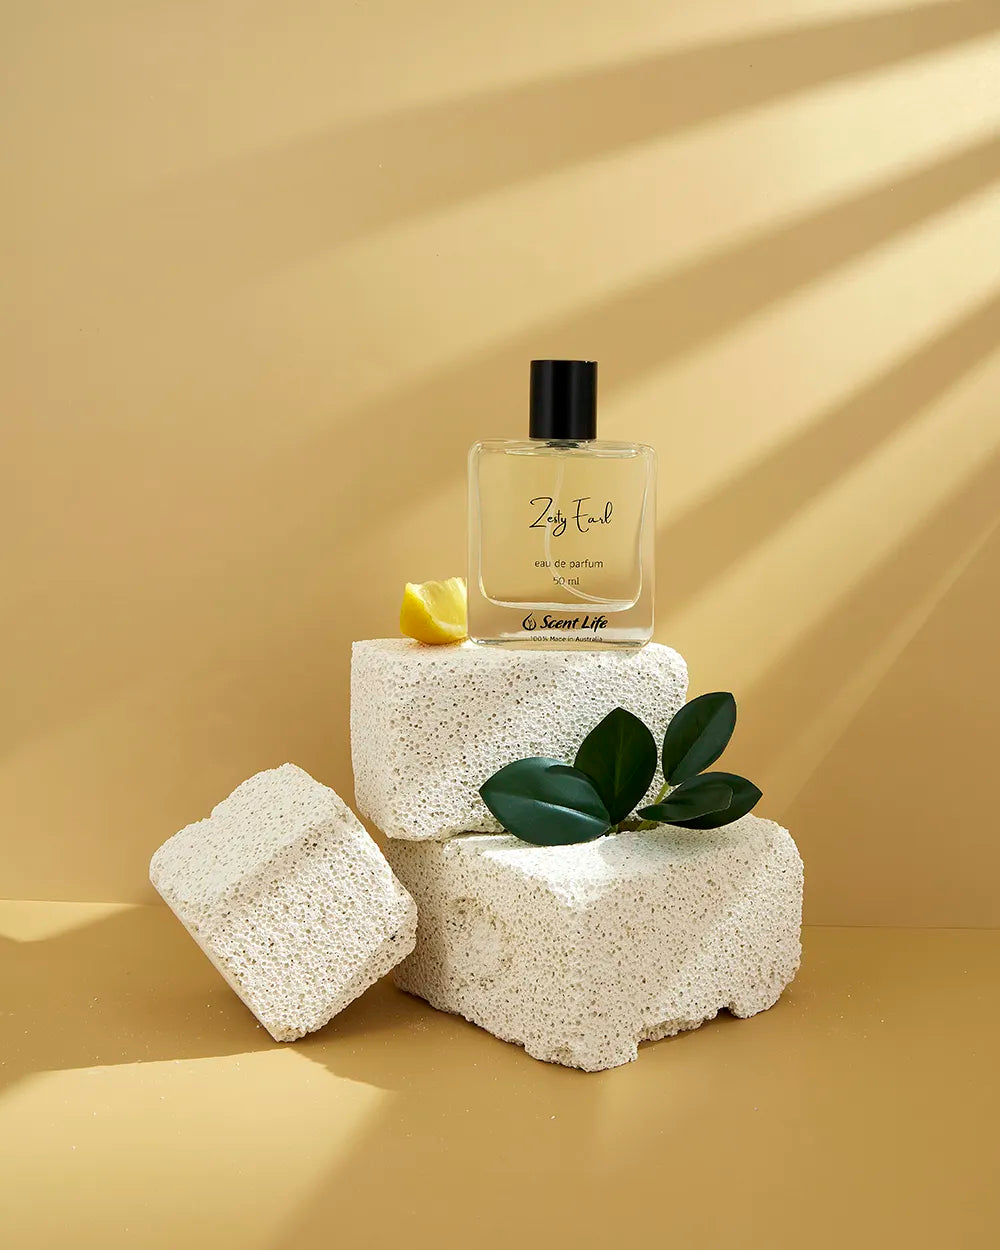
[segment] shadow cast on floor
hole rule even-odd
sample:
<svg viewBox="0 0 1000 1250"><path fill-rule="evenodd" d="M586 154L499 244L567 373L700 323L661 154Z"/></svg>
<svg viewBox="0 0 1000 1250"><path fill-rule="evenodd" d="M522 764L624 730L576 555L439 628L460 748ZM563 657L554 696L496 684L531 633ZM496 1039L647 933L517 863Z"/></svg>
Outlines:
<svg viewBox="0 0 1000 1250"><path fill-rule="evenodd" d="M115 911L51 937L26 942L0 938L4 1010L0 1015L0 1084L7 1085L38 1072L246 1053L278 1046L254 1020L165 906L138 906Z"/></svg>
<svg viewBox="0 0 1000 1250"><path fill-rule="evenodd" d="M380 982L322 1031L292 1046L253 1041L249 1016L165 908L128 911L35 944L13 982L15 1018L4 1038L6 1059L33 1011L30 1065L14 1055L19 1071L241 1054L266 1047L306 1058L345 1083L328 1101L329 1121L308 1120L315 1138L277 1143L295 1160L324 1160L303 1189L266 1170L267 1150L254 1138L273 1132L256 1065L229 1065L221 1088L183 1080L162 1123L170 1148L130 1169L121 1153L72 1157L72 1168L94 1167L83 1183L98 1185L116 1234L122 1184L165 1185L188 1172L187 1156L222 1158L219 1176L243 1202L253 1202L253 1184L276 1185L264 1207L283 1220L277 1233L268 1224L254 1245L320 1247L348 1235L351 1245L380 1247L401 1240L447 1246L472 1239L486 1249L514 1244L604 1245L618 1232L669 1219L692 1245L725 1244L716 1232L732 1233L732 1206L708 1210L690 1195L717 1193L720 1176L765 1209L770 1244L797 1245L803 1230L798 1206L781 1225L790 1190L816 1208L810 1185L820 1159L833 1161L827 1190L848 1197L845 1225L871 1185L881 1232L898 1223L896 1188L932 1174L964 1192L947 1173L956 1140L965 1153L951 1168L993 1189L989 1158L966 1136L973 1119L965 1100L987 1081L992 1052L980 1043L996 954L996 936L972 933L807 931L804 970L775 1007L745 1022L721 1016L701 1029L642 1047L638 1063L591 1075L536 1062L519 1050ZM245 1140L235 1141L225 1113L234 1098L262 1112ZM351 1082L388 1091L353 1121ZM68 1160L27 1142L28 1160L43 1159L56 1176ZM942 1150L928 1159L926 1140L904 1141L916 1118ZM212 1192L198 1190L206 1226L220 1215ZM121 1150L148 1151L148 1139L121 1137ZM191 1193L169 1194L189 1223ZM138 993L130 979L142 975L150 987ZM171 1149L186 1156L180 1171ZM104 1004L90 1019L92 999Z"/></svg>
<svg viewBox="0 0 1000 1250"><path fill-rule="evenodd" d="M135 906L121 908L51 936L25 942L0 937L0 978L5 987L4 1013L0 1014L0 1088L36 1073L118 1065L233 1056L268 1050L294 1052L346 1078L390 1090L438 1089L447 1073L459 1075L447 1048L453 1038L464 1065L470 1052L459 1041L474 1034L483 1049L483 1062L534 1088L538 1080L579 1080L581 1073L532 1060L519 1048L500 1041L459 1017L436 1011L423 1001L396 989L387 977L356 1000L323 1029L292 1044L274 1042L227 985L166 906ZM401 1067L398 1059L403 1052L413 1057L413 1063Z"/></svg>

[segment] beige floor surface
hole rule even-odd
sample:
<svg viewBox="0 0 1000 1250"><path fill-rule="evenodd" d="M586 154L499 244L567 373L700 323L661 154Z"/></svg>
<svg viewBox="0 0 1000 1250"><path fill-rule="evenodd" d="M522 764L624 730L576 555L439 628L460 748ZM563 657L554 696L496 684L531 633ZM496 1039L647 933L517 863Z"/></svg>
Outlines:
<svg viewBox="0 0 1000 1250"><path fill-rule="evenodd" d="M519 1248L589 1246L994 1249L1000 1223L1000 931L807 929L800 976L774 1010L745 1022L723 1017L693 1033L642 1047L637 1064L591 1076L542 1064L466 1023L380 984L320 1033L295 1045L274 1044L239 1003L165 908L91 904L0 902L0 1244L7 1250L92 1247L110 1250L408 1247Z"/></svg>

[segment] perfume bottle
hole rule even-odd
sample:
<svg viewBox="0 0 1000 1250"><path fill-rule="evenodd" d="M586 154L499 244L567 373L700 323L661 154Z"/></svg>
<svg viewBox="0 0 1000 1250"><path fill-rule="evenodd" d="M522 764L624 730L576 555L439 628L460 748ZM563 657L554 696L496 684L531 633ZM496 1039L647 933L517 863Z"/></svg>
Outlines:
<svg viewBox="0 0 1000 1250"><path fill-rule="evenodd" d="M538 360L531 362L530 437L526 440L487 440L472 446L469 462L469 638L480 644L568 649L638 648L650 640L653 626L653 549L655 530L655 453L650 446L596 439L596 361Z"/></svg>

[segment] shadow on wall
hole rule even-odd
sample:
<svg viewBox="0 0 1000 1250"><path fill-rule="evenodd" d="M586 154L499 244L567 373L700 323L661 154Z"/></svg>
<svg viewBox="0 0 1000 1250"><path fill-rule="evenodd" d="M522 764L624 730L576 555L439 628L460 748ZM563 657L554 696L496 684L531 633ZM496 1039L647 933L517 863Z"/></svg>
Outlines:
<svg viewBox="0 0 1000 1250"><path fill-rule="evenodd" d="M982 605L994 602L1000 579L1000 465L994 464L992 483L983 478L976 487L977 498L939 518L942 526L954 524L956 550L985 518L992 497L994 521L952 570L941 570L943 583L936 601L930 597L915 610L911 636L894 646L890 664L872 682L868 696L817 766L807 788L790 808L789 820L809 831L816 871L828 875L840 923L894 922L915 927L927 919L922 900L935 897L939 925L1000 929L1000 899L996 887L1000 858L992 815L995 806L997 730L996 699L1000 684L1000 655L996 643L996 618ZM944 532L936 534L921 555L931 561L946 557ZM848 829L864 834L849 839L850 856L834 848Z"/></svg>
<svg viewBox="0 0 1000 1250"><path fill-rule="evenodd" d="M1000 11L992 0L950 1L775 30L457 100L422 106L313 137L273 152L257 153L158 192L129 222L153 219L153 228L130 242L145 255L152 247L179 266L173 276L214 274L219 281L267 269L398 221L807 89L976 39L1000 27Z"/></svg>
<svg viewBox="0 0 1000 1250"><path fill-rule="evenodd" d="M684 514L660 527L658 539L664 550L685 552L685 558L671 567L669 583L661 592L671 608L680 606L737 563L743 555L766 540L801 509L968 373L1000 347L1000 295L994 295L881 375L832 408Z"/></svg>
<svg viewBox="0 0 1000 1250"><path fill-rule="evenodd" d="M45 881L50 896L63 896L71 876L90 881L93 838L117 847L124 896L133 898L152 847L255 769L292 758L350 795L348 747L337 729L339 710L346 706L348 646L353 636L385 632L389 592L345 599L345 588L368 585L373 566L393 577L392 551L385 551L403 507L412 508L462 475L467 445L475 434L498 432L519 404L525 358L586 352L615 363L604 374L612 392L742 323L746 318L991 184L1000 176L1000 139L991 139L748 239L576 314L533 328L402 393L345 413L335 427L304 440L251 474L242 465L199 474L186 493L181 532L142 502L144 474L119 476L120 498L106 491L102 509L113 529L106 544L92 531L77 563L79 585L104 598L82 617L103 632L99 663L85 631L66 636L64 605L22 617L20 627L54 631L47 677L34 685L9 748L21 750L5 779L17 812L31 794L26 828L47 828L46 840L26 839L20 852L23 879ZM906 362L884 382L895 401L871 420L876 433L902 420L920 382L943 387L982 350L994 314L988 302L951 330L924 362ZM106 725L142 724L142 738L123 744L111 729L98 768L39 796L39 781L72 740L53 736L53 728L71 726L96 706L114 710ZM817 486L870 450L873 438L826 422L791 451ZM771 508L746 521L728 508L728 536L707 553L716 571L735 561L798 505L801 496L790 487ZM366 506L375 480L380 483L380 510L331 578L329 571L330 511L350 517ZM772 457L742 477L735 499L772 487L783 462ZM353 470L331 499L331 465L347 462ZM843 410L859 417L874 401L862 393ZM130 516L127 547L115 547L120 515ZM103 453L99 440L90 440L80 472ZM58 837L61 867L53 869L52 838ZM261 563L267 567L267 600L261 602ZM172 804L182 777L187 802ZM483 409L470 410L469 396L485 397ZM422 434L432 420L438 433L431 443ZM233 638L232 620L246 620L240 637ZM394 431L393 439L372 438L372 431ZM161 813L150 830L150 809Z"/></svg>
<svg viewBox="0 0 1000 1250"><path fill-rule="evenodd" d="M840 693L845 682L854 676L915 613L923 620L932 611L949 576L959 570L1000 519L1000 453L996 453L908 536L904 544L872 569L823 622L801 639L747 695L756 726L754 766L764 770L787 743L789 725L804 725ZM781 723L767 717L769 704L782 708ZM894 656L889 656L883 668L888 668Z"/></svg>
<svg viewBox="0 0 1000 1250"><path fill-rule="evenodd" d="M213 631L228 631L232 610L260 611L255 599L261 561L269 561L271 599L304 602L330 582L325 573L332 464L351 463L351 476L337 480L335 507L338 516L368 515L372 483L379 482L379 507L342 568L340 584L354 585L382 552L403 507L412 507L464 473L466 448L475 437L503 432L513 412L522 412L524 362L535 355L591 355L609 361L602 377L607 395L735 328L755 314L1000 179L1000 139L990 139L774 228L568 316L535 326L402 392L343 413L333 427L274 457L252 475L237 461L188 484L183 542L162 520L161 511L146 513L127 499L109 513L117 529L119 513L131 515L131 549L161 569L155 585L142 579L143 603L104 622L106 631L121 630L129 647L145 637L163 655L158 633L183 601L204 588L191 582L200 569L210 597L198 607L206 654L218 645ZM900 421L917 378L943 386L974 355L991 325L992 305L986 305L927 359L886 378ZM123 664L114 673L88 668L90 693L76 696L57 680L39 690L31 721L34 733L77 714L90 697L106 697L131 674ZM788 487L767 519L735 522L708 564L717 570L736 560L799 499ZM107 548L95 542L80 556L82 585L108 583ZM781 461L767 460L740 479L736 500L772 485ZM802 445L826 456L838 440L831 420L824 423L825 434L803 436ZM841 470L873 445L867 432L853 445L848 437L834 461ZM337 647L372 626L354 615L328 645ZM89 643L82 633L70 640L66 661L83 665ZM230 606L224 611L212 612L211 601L224 594ZM892 407L876 419L884 430L895 420ZM696 514L675 524L685 529L699 520ZM280 509L258 506L261 499L280 501ZM830 478L823 466L813 469L813 478ZM874 401L863 394L854 401L861 408ZM391 431L393 438L372 438L372 431ZM85 578L87 559L99 562ZM430 422L437 436L423 437Z"/></svg>
<svg viewBox="0 0 1000 1250"><path fill-rule="evenodd" d="M347 697L347 643L359 634L384 632L396 589L346 599L343 590L397 577L391 540L405 511L462 478L466 448L476 435L506 432L511 413L522 413L523 362L534 355L591 354L609 361L604 377L610 392L636 381L987 187L1000 177L1000 139L984 140L750 236L576 312L535 326L378 401L343 409L324 428L254 469L215 440L178 437L166 417L190 379L182 372L149 421L120 429L79 422L63 434L65 512L47 517L65 532L41 530L43 554L59 546L74 577L46 585L32 575L8 605L15 639L45 658L4 725L5 774L15 817L46 836L23 838L21 878L62 894L69 879L91 880L96 840L110 848L125 882L140 882L152 846L251 771L291 756L349 794L349 767L340 724ZM276 248L323 246L386 222L814 85L975 38L999 24L994 2L957 1L765 34L383 118L157 192L153 239L140 226L125 228L111 297L131 308L129 285L146 284L151 307L175 284L178 300L164 317L189 318L193 301L184 276L218 250L222 268L281 259ZM920 383L943 386L980 350L990 316L985 306L942 348L885 380L896 399L872 421L875 431L902 421ZM833 416L789 454L812 466L817 486L872 448L872 433L838 438ZM707 554L716 571L733 562L800 504L794 489ZM330 519L365 507L377 482L380 509L331 578ZM743 475L738 493L772 487L782 463L774 457ZM332 497L330 466L353 466ZM93 337L93 354L117 351L114 338ZM215 396L196 401L207 429ZM145 261L129 270L135 246Z"/></svg>
<svg viewBox="0 0 1000 1250"><path fill-rule="evenodd" d="M268 468L269 488L309 501L323 494L308 483L312 474L326 475L326 440L336 437L339 454L349 454L357 471L340 496L343 507L358 507L376 474L385 482L405 481L406 491L386 491L383 521L395 523L389 511L437 488L442 478L460 476L468 442L487 431L491 415L505 423L511 410L520 412L524 361L541 353L591 355L609 362L603 374L605 393L629 384L736 327L777 300L786 297L1000 179L1000 137L974 143L944 159L851 196L602 301L583 312L534 327L404 393L345 414L336 431L313 440ZM431 446L422 436L423 421L435 421L439 436ZM395 430L392 444L371 441L371 429ZM489 411L470 411L470 397L491 396ZM452 444L453 457L443 450Z"/></svg>
<svg viewBox="0 0 1000 1250"><path fill-rule="evenodd" d="M896 666L957 581L985 548L1000 521L1000 454L994 454L911 534L900 548L870 571L825 620L788 651L741 701L753 732L740 742L741 765L766 785L790 753L796 753L794 771L802 791L787 813L810 871L824 882L824 914L808 914L809 923L926 924L925 910L910 905L914 877L940 873L942 848L967 844L967 855L948 860L953 878L964 883L953 917L939 911L935 924L998 926L1000 918L995 891L982 888L978 916L970 913L969 864L982 874L983 831L965 818L962 831L953 830L948 799L931 800L951 783L940 770L943 757L952 761L947 773L963 777L967 796L988 788L995 769L996 731L990 706L998 675L994 632L981 620L984 598L969 606L969 622L952 623L949 644L927 656L926 669L906 664L911 683L905 697L885 703L884 693ZM892 861L905 853L913 859L905 875L891 872ZM908 813L905 838L894 823L903 809ZM958 643L964 647L959 663L950 663L949 651ZM859 717L871 726L861 741L855 737ZM876 836L883 820L892 826L883 839ZM954 715L942 724L940 710L951 707ZM867 843L854 838L859 830L869 830ZM899 880L897 897L884 884ZM992 801L984 792L980 800L985 812Z"/></svg>

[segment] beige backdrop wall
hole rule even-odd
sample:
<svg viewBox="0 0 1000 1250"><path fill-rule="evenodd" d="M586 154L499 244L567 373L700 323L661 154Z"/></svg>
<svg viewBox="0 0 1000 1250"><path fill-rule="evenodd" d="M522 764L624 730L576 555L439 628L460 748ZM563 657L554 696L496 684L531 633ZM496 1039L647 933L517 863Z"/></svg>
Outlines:
<svg viewBox="0 0 1000 1250"><path fill-rule="evenodd" d="M732 687L742 704L731 764L763 782L763 811L793 828L808 865L808 919L832 924L1000 924L995 799L1000 477L1000 7L995 0L879 4L848 0L721 0L698 4L571 0L239 3L235 0L8 0L2 5L4 228L2 655L6 688L0 732L1 896L149 900L146 865L153 847L256 770L290 758L350 795L347 708L350 640L394 632L401 583L464 569L464 451L473 438L524 432L527 359L543 355L595 356L602 364L603 434L653 442L661 452L658 636L688 656L694 691Z"/></svg>

